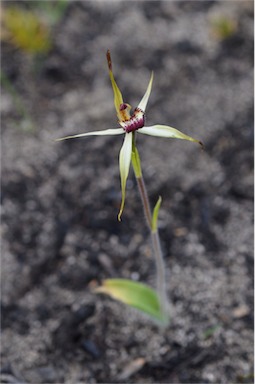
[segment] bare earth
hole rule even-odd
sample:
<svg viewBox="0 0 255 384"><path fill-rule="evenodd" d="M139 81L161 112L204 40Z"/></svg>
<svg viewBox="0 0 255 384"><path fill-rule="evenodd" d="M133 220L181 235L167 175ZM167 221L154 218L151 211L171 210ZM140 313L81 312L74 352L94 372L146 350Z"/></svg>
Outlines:
<svg viewBox="0 0 255 384"><path fill-rule="evenodd" d="M53 46L48 55L36 60L6 44L2 43L2 70L14 87L27 113L20 111L14 97L5 86L2 91L2 383L253 383L253 63L253 1L104 1L75 1L68 5L64 17L53 30ZM150 243L133 174L129 176L126 205L122 222L116 220L121 197L118 166L118 154L124 137L98 137L55 143L53 139L69 134L117 127L105 55L107 48L111 49L115 76L127 103L135 107L144 93L152 70L155 74L152 94L147 109L147 124L168 124L204 142L205 151L186 141L139 136L138 145L150 198L153 206L160 194L163 199L159 220L161 241L165 257L169 299L171 304L171 324L165 329L161 329L145 316L107 297L94 294L93 290L104 278L125 277L155 285L155 269ZM235 29L229 37L216 36L213 20L222 17L235 21Z"/></svg>

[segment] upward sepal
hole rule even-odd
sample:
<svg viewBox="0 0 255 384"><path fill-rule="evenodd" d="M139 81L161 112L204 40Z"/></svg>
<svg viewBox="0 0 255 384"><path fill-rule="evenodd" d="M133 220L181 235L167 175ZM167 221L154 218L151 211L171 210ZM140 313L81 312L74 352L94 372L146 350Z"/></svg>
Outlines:
<svg viewBox="0 0 255 384"><path fill-rule="evenodd" d="M146 107L148 102L148 98L149 99L152 87L153 80L154 76L152 71L151 76L151 77L146 91L143 97L138 106L138 108L142 110L144 112L146 111Z"/></svg>
<svg viewBox="0 0 255 384"><path fill-rule="evenodd" d="M119 122L122 118L122 116L120 112L120 107L123 103L123 100L121 92L119 89L115 80L114 77L112 70L112 64L110 52L111 51L107 50L107 55L106 53L108 65L109 70L109 74L113 90L114 96L114 103L117 114L117 115Z"/></svg>

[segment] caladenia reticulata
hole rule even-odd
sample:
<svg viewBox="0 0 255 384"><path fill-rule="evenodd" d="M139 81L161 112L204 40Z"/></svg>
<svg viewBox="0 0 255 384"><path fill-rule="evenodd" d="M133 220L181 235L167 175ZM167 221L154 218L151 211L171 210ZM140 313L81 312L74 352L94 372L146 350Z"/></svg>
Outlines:
<svg viewBox="0 0 255 384"><path fill-rule="evenodd" d="M159 198L152 212L150 206L147 192L142 173L141 164L138 150L136 144L136 135L141 133L147 135L168 138L175 138L182 139L198 143L203 146L202 142L187 135L172 127L164 125L159 125L145 126L145 116L146 108L151 91L153 80L153 72L151 75L149 83L145 93L140 102L131 115L130 112L132 107L124 101L113 75L110 51L106 53L110 79L114 96L114 103L119 124L122 128L117 128L78 134L57 139L57 141L84 137L88 136L111 135L117 135L124 134L124 141L119 154L119 165L122 197L118 217L119 222L124 209L126 189L126 184L131 162L134 171L148 227L151 233L153 249L154 253L157 273L157 293L144 284L124 279L109 279L104 281L97 291L106 293L119 300L137 308L163 323L167 324L169 319L168 312L168 303L166 289L165 269L159 239L157 222L161 199Z"/></svg>

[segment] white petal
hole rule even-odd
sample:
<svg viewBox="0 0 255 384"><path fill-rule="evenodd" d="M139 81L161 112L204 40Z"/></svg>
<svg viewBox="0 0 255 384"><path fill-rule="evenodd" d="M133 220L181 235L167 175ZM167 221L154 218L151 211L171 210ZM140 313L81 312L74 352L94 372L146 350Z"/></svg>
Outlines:
<svg viewBox="0 0 255 384"><path fill-rule="evenodd" d="M149 126L141 128L137 131L140 133L148 135L153 136L168 138L175 138L187 140L194 142L198 142L201 146L202 144L200 141L193 138L187 135L186 135L178 130L169 126L163 125L156 125L152 126Z"/></svg>
<svg viewBox="0 0 255 384"><path fill-rule="evenodd" d="M122 129L124 128L118 128L114 129L110 129L99 131L90 132L86 133L79 134L71 136L67 136L62 138L56 139L56 141L60 141L68 139L79 138L87 136L92 136L109 135L118 135L123 134L126 132Z"/></svg>
<svg viewBox="0 0 255 384"><path fill-rule="evenodd" d="M119 221L124 208L125 198L126 183L129 172L130 164L131 160L132 146L132 133L126 133L125 136L124 142L120 151L119 159L119 163L121 182L122 198L120 210L118 216Z"/></svg>
<svg viewBox="0 0 255 384"><path fill-rule="evenodd" d="M151 91L153 79L153 72L152 72L150 80L146 91L143 97L138 106L138 108L139 108L145 112L147 104Z"/></svg>

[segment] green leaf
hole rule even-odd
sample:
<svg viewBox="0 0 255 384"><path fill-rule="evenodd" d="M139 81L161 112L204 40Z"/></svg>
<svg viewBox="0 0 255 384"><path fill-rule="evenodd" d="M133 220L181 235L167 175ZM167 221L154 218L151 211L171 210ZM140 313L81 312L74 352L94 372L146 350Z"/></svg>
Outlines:
<svg viewBox="0 0 255 384"><path fill-rule="evenodd" d="M96 292L104 293L126 304L139 310L162 323L167 324L168 320L161 310L160 302L156 292L151 288L147 285L127 279L106 279L101 286L96 289Z"/></svg>
<svg viewBox="0 0 255 384"><path fill-rule="evenodd" d="M49 28L41 18L37 16L35 12L23 9L17 6L12 6L2 10L2 15L3 28L2 39L4 39L11 43L11 44L24 51L32 54L47 53L52 45L50 36L50 32Z"/></svg>
<svg viewBox="0 0 255 384"><path fill-rule="evenodd" d="M206 339L207 339L213 336L216 331L220 328L221 328L221 325L219 324L216 325L206 329L203 333L203 338Z"/></svg>
<svg viewBox="0 0 255 384"><path fill-rule="evenodd" d="M159 197L157 202L154 208L152 218L151 228L152 232L156 232L157 231L157 227L158 215L162 200L162 199L163 198Z"/></svg>

